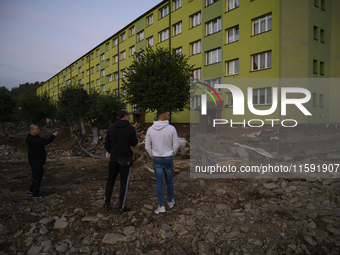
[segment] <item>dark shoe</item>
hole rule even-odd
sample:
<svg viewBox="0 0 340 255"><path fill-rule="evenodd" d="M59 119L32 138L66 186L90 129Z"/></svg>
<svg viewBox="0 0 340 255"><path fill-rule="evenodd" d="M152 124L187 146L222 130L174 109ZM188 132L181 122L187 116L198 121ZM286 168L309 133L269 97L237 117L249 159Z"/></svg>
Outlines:
<svg viewBox="0 0 340 255"><path fill-rule="evenodd" d="M112 208L110 204L104 204L103 207L105 210L111 210Z"/></svg>
<svg viewBox="0 0 340 255"><path fill-rule="evenodd" d="M33 194L34 193L28 190L27 193L28 196L32 196Z"/></svg>
<svg viewBox="0 0 340 255"><path fill-rule="evenodd" d="M39 200L44 198L44 196L40 195L39 195L35 197L32 197L33 200Z"/></svg>
<svg viewBox="0 0 340 255"><path fill-rule="evenodd" d="M123 207L125 208L121 208L117 210L119 211L117 212L122 213L131 211L131 208Z"/></svg>

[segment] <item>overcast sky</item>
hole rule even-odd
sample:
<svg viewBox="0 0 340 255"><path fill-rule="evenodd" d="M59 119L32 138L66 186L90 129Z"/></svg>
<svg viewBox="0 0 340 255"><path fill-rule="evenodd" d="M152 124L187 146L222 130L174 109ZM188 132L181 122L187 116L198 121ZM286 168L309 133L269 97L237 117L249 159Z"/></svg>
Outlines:
<svg viewBox="0 0 340 255"><path fill-rule="evenodd" d="M0 85L11 89L27 82L31 83L45 81L78 58L105 40L132 21L162 1L160 0L46 0L0 0Z"/></svg>

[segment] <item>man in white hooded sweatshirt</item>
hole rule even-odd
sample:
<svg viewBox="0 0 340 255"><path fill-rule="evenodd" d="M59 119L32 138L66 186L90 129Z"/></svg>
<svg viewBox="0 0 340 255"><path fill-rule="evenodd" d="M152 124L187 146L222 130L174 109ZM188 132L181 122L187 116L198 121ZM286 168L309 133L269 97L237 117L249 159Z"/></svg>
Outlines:
<svg viewBox="0 0 340 255"><path fill-rule="evenodd" d="M154 121L153 125L148 129L146 136L145 144L145 148L147 152L153 159L153 166L155 175L156 189L159 207L154 211L156 214L165 213L166 211L164 204L163 177L163 173L167 187L167 203L169 208L173 207L175 203L173 196L174 191L173 178L173 158L176 154L178 150L179 146L179 142L176 130L173 126L169 124L169 111L163 108L159 108L157 113L158 121Z"/></svg>

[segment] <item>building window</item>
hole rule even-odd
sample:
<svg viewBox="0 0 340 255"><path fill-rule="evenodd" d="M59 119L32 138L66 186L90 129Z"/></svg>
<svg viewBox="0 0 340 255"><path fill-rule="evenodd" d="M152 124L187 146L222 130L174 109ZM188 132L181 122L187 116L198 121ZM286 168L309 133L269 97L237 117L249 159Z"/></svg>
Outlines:
<svg viewBox="0 0 340 255"><path fill-rule="evenodd" d="M270 14L263 16L259 18L253 20L253 35L256 35L264 32L269 31L272 29L272 15Z"/></svg>
<svg viewBox="0 0 340 255"><path fill-rule="evenodd" d="M98 63L96 66L96 71L99 71L100 69L100 65Z"/></svg>
<svg viewBox="0 0 340 255"><path fill-rule="evenodd" d="M121 72L121 77L124 78L126 74L126 73L125 69L122 69Z"/></svg>
<svg viewBox="0 0 340 255"><path fill-rule="evenodd" d="M324 10L325 10L325 0L321 0L321 9Z"/></svg>
<svg viewBox="0 0 340 255"><path fill-rule="evenodd" d="M175 51L176 54L182 54L182 47L178 47L180 48L176 48Z"/></svg>
<svg viewBox="0 0 340 255"><path fill-rule="evenodd" d="M201 53L201 42L200 40L195 42L194 42L190 44L191 55L193 55Z"/></svg>
<svg viewBox="0 0 340 255"><path fill-rule="evenodd" d="M320 30L320 41L324 43L325 41L325 30L321 29Z"/></svg>
<svg viewBox="0 0 340 255"><path fill-rule="evenodd" d="M215 33L221 31L221 18L219 18L221 17L217 18L206 23L206 35L210 35Z"/></svg>
<svg viewBox="0 0 340 255"><path fill-rule="evenodd" d="M199 12L195 14L190 17L190 27L192 28L197 26L201 24L201 13Z"/></svg>
<svg viewBox="0 0 340 255"><path fill-rule="evenodd" d="M199 69L194 69L192 72L192 78L193 80L192 79L193 82L198 81L202 80L201 79L201 68L197 68Z"/></svg>
<svg viewBox="0 0 340 255"><path fill-rule="evenodd" d="M144 40L144 31L145 30L141 31L138 33L137 34L137 42L139 42L143 40Z"/></svg>
<svg viewBox="0 0 340 255"><path fill-rule="evenodd" d="M206 6L208 6L218 1L219 0L206 0Z"/></svg>
<svg viewBox="0 0 340 255"><path fill-rule="evenodd" d="M147 39L147 47L152 47L153 45L153 36L152 36L148 38Z"/></svg>
<svg viewBox="0 0 340 255"><path fill-rule="evenodd" d="M271 51L267 51L269 52L265 52L254 55L252 57L253 68L252 69L253 71L260 70L264 69L271 68Z"/></svg>
<svg viewBox="0 0 340 255"><path fill-rule="evenodd" d="M216 49L209 51L206 52L206 64L208 65L220 62L221 60L221 48L217 48L219 49Z"/></svg>
<svg viewBox="0 0 340 255"><path fill-rule="evenodd" d="M153 15L151 15L146 18L147 26L149 26L153 24Z"/></svg>
<svg viewBox="0 0 340 255"><path fill-rule="evenodd" d="M118 80L119 78L119 74L120 73L117 72L113 73L113 78L114 80Z"/></svg>
<svg viewBox="0 0 340 255"><path fill-rule="evenodd" d="M118 62L118 54L114 56L113 57L113 64Z"/></svg>
<svg viewBox="0 0 340 255"><path fill-rule="evenodd" d="M226 106L229 107L233 107L233 96L231 92L227 92L226 95Z"/></svg>
<svg viewBox="0 0 340 255"><path fill-rule="evenodd" d="M86 83L86 87L89 91L90 87L90 83Z"/></svg>
<svg viewBox="0 0 340 255"><path fill-rule="evenodd" d="M109 41L106 45L106 50L109 50L110 49L110 45Z"/></svg>
<svg viewBox="0 0 340 255"><path fill-rule="evenodd" d="M324 75L324 70L325 72L324 67L324 62L320 61L320 75Z"/></svg>
<svg viewBox="0 0 340 255"><path fill-rule="evenodd" d="M182 8L182 0L174 0L173 2L174 6L173 4L174 9L173 7L174 11L180 8L181 6Z"/></svg>
<svg viewBox="0 0 340 255"><path fill-rule="evenodd" d="M130 35L130 37L134 35L135 33L135 27L134 26L129 29Z"/></svg>
<svg viewBox="0 0 340 255"><path fill-rule="evenodd" d="M161 19L168 15L169 13L169 9L170 11L169 5L166 6L160 9L160 19Z"/></svg>
<svg viewBox="0 0 340 255"><path fill-rule="evenodd" d="M126 58L126 54L124 50L123 52L120 53L121 57L121 60L124 60Z"/></svg>
<svg viewBox="0 0 340 255"><path fill-rule="evenodd" d="M94 67L91 67L91 74L94 74Z"/></svg>
<svg viewBox="0 0 340 255"><path fill-rule="evenodd" d="M101 72L101 77L104 77L105 75L105 69L102 69Z"/></svg>
<svg viewBox="0 0 340 255"><path fill-rule="evenodd" d="M316 107L317 105L317 95L318 94L314 93L312 95L312 103L313 107Z"/></svg>
<svg viewBox="0 0 340 255"><path fill-rule="evenodd" d="M91 87L94 88L94 81L91 81Z"/></svg>
<svg viewBox="0 0 340 255"><path fill-rule="evenodd" d="M196 97L192 97L190 101L190 107L191 109L195 109L201 105L201 97L199 96L194 96Z"/></svg>
<svg viewBox="0 0 340 255"><path fill-rule="evenodd" d="M101 56L100 60L103 61L105 60L105 54L103 54L105 53L101 54Z"/></svg>
<svg viewBox="0 0 340 255"><path fill-rule="evenodd" d="M100 79L97 79L97 86L100 86Z"/></svg>
<svg viewBox="0 0 340 255"><path fill-rule="evenodd" d="M107 80L108 84L110 82L112 82L112 74L111 74L107 76Z"/></svg>
<svg viewBox="0 0 340 255"><path fill-rule="evenodd" d="M214 88L218 93L219 93L223 90L221 88L215 89L215 88L216 86L214 85L219 84L221 84L221 78L217 78L215 79L207 80L204 82ZM208 87L208 91L211 92L211 91Z"/></svg>
<svg viewBox="0 0 340 255"><path fill-rule="evenodd" d="M86 62L88 63L90 60L89 56L86 56Z"/></svg>
<svg viewBox="0 0 340 255"><path fill-rule="evenodd" d="M82 73L81 72L81 67L79 67L78 70L78 74Z"/></svg>
<svg viewBox="0 0 340 255"><path fill-rule="evenodd" d="M84 65L84 57L82 60L82 65Z"/></svg>
<svg viewBox="0 0 340 255"><path fill-rule="evenodd" d="M313 62L313 73L316 74L318 73L318 61L314 59Z"/></svg>
<svg viewBox="0 0 340 255"><path fill-rule="evenodd" d="M121 42L125 41L125 36L126 38L125 33L125 32L120 35L121 37Z"/></svg>
<svg viewBox="0 0 340 255"><path fill-rule="evenodd" d="M114 38L113 41L113 47L118 45L118 38Z"/></svg>
<svg viewBox="0 0 340 255"><path fill-rule="evenodd" d="M235 60L228 61L227 64L227 76L239 74L239 59L235 59Z"/></svg>
<svg viewBox="0 0 340 255"><path fill-rule="evenodd" d="M102 85L101 86L101 92L105 92L105 84L104 84Z"/></svg>
<svg viewBox="0 0 340 255"><path fill-rule="evenodd" d="M133 56L135 52L135 46L133 46L129 48L130 52L130 56Z"/></svg>
<svg viewBox="0 0 340 255"><path fill-rule="evenodd" d="M90 70L88 68L86 71L86 75L89 76L90 72Z"/></svg>
<svg viewBox="0 0 340 255"><path fill-rule="evenodd" d="M159 42L165 41L165 40L169 39L169 28L168 28L164 30L159 33Z"/></svg>
<svg viewBox="0 0 340 255"><path fill-rule="evenodd" d="M178 22L177 24L173 25L173 35L175 36L181 33L182 33L182 22Z"/></svg>
<svg viewBox="0 0 340 255"><path fill-rule="evenodd" d="M110 65L110 59L108 59L106 60L107 64L107 67L111 66Z"/></svg>
<svg viewBox="0 0 340 255"><path fill-rule="evenodd" d="M91 56L91 60L95 59L94 58L94 53L92 51Z"/></svg>
<svg viewBox="0 0 340 255"><path fill-rule="evenodd" d="M324 96L325 95L321 94L319 96L319 107L322 107L320 108L324 107Z"/></svg>
<svg viewBox="0 0 340 255"><path fill-rule="evenodd" d="M122 87L121 91L121 95L126 96L126 89L123 89Z"/></svg>
<svg viewBox="0 0 340 255"><path fill-rule="evenodd" d="M271 88L262 88L258 89L253 89L253 105L270 105L271 103L272 96L271 93Z"/></svg>
<svg viewBox="0 0 340 255"><path fill-rule="evenodd" d="M227 30L227 42L228 44L236 41L239 41L239 26L236 26Z"/></svg>
<svg viewBox="0 0 340 255"><path fill-rule="evenodd" d="M227 11L229 11L238 7L239 7L239 0L227 0L228 4L227 2Z"/></svg>
<svg viewBox="0 0 340 255"><path fill-rule="evenodd" d="M318 28L319 27L315 26L313 28L313 38L316 40L318 40Z"/></svg>

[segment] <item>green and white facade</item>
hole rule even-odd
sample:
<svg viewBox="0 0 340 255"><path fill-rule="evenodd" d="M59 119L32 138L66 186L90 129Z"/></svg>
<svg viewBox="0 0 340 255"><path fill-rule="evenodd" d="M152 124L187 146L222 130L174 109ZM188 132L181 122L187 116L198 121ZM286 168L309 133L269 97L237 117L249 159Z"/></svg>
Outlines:
<svg viewBox="0 0 340 255"><path fill-rule="evenodd" d="M45 82L37 91L38 95L46 91L56 101L60 92L68 84L80 82L87 89L96 88L103 93L124 94L122 83L125 68L132 63L134 52L150 47L171 47L181 52L190 58L190 64L194 65L193 77L212 85L223 82L224 79L233 78L340 78L340 1L335 0L197 0L172 0L161 2L75 61ZM172 116L172 123L178 127L189 130L190 116L189 110ZM271 91L256 84L254 93L259 93L258 107L268 107L267 94ZM219 117L226 118L230 113L232 107L228 107L229 94L221 91L220 96L225 106L219 110ZM328 115L326 122L339 122L339 116L333 112ZM152 123L155 114L145 114L145 123ZM198 108L200 100L192 100L191 108ZM312 95L319 99L323 90L318 90ZM329 94L340 95L336 89ZM260 97L265 94L265 103ZM130 105L128 110L135 110ZM323 95L327 99L330 95Z"/></svg>

